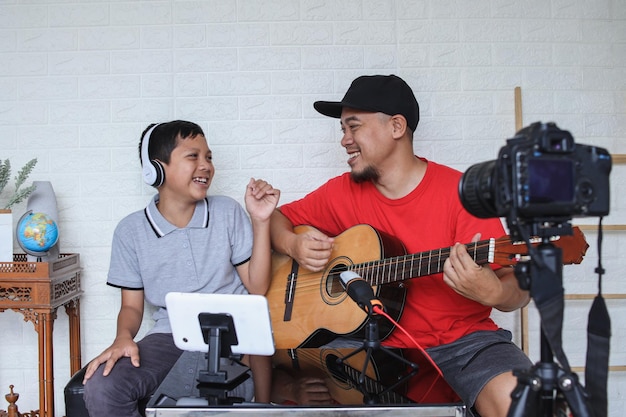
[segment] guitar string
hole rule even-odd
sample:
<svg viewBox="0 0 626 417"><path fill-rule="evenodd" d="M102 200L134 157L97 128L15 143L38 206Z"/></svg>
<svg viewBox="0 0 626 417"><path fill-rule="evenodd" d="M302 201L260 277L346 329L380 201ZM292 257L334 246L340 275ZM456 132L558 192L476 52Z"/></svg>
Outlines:
<svg viewBox="0 0 626 417"><path fill-rule="evenodd" d="M448 256L451 248L443 248L438 250L402 255L380 260L374 260L346 266L346 270L365 271L363 278L372 280L371 285L380 285L420 277L428 274L418 274L426 266L430 272L433 266L441 266L441 256ZM299 293L318 292L321 285L327 281L323 277L334 274L323 272L305 272L296 274L296 288ZM375 282L372 275L366 272L375 268L382 269L384 274L391 275L391 266L396 266L396 273L398 264L405 266L409 261L414 268L409 268L409 272L413 271L415 267L414 263L418 261L417 272L403 279L390 279L377 281L381 274L377 274ZM512 243L509 236L503 236L493 240L498 248L498 253L510 261L518 258L521 252L506 248L525 248L525 243L518 244ZM491 240L483 240L465 245L467 249L476 253L480 250L488 249L491 244ZM580 234L576 236L560 236L556 238L561 241L563 247L568 238L574 240L577 245L585 243L584 235ZM279 293L284 294L285 290L279 286L270 288L269 293ZM574 256L566 262L578 262ZM572 249L572 255L577 254L577 249ZM404 267L402 276L407 275ZM443 272L439 270L430 274ZM439 252L435 258L434 252ZM504 248L500 246L505 242ZM423 263L425 257L427 263Z"/></svg>
<svg viewBox="0 0 626 417"><path fill-rule="evenodd" d="M403 279L395 279L391 278L383 279L379 278L385 274L390 275L391 267L400 264L406 264L413 255L403 255L398 257L390 258L383 260L375 260L346 266L346 270L351 270L357 272L361 271L362 278L372 281L371 285L379 285L433 274L442 272L443 263L440 256L430 256L426 263L423 263L423 257L419 257L421 265L415 273ZM296 274L296 287L298 291L310 289L317 290L324 281L319 275L326 276L338 275L337 271L326 274L323 272L305 272ZM429 273L419 273L424 267L428 267ZM276 290L283 292L284 288L273 288ZM441 255L449 255L449 249ZM377 273L372 270L378 269L383 271ZM415 267L409 269L409 271L414 271ZM438 267L433 272L434 266ZM406 275L406 269L403 275Z"/></svg>
<svg viewBox="0 0 626 417"><path fill-rule="evenodd" d="M405 279L410 279L442 272L443 263L450 253L450 248L446 248L441 250L435 256L432 250L430 255L425 255L429 251L416 254L403 255L379 260L373 260L361 263L346 266L346 270L351 270L357 272L362 272L362 278L372 280L372 285L379 285L403 280L401 279L388 279L379 281L380 276L385 274L389 275L390 267L410 263L413 267L409 267L410 272L415 270L416 259L419 258L418 270L413 274ZM298 291L317 290L324 281L320 276L330 276L337 273L330 272L326 274L323 271L319 272L305 272L296 274L296 286ZM482 241L485 242L478 245L470 244L472 247L471 251L477 253L490 247L489 241ZM430 273L419 274L427 266ZM270 291L273 290L283 292L285 288L271 288ZM382 269L383 271L376 274L373 269ZM438 267L432 273L433 267ZM377 275L374 281L373 275ZM426 263L423 262L426 257Z"/></svg>

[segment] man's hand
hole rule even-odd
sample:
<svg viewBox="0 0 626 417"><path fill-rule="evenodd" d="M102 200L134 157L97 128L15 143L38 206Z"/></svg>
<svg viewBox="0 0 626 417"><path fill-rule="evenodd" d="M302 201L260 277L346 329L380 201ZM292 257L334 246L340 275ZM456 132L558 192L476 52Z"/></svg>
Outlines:
<svg viewBox="0 0 626 417"><path fill-rule="evenodd" d="M495 306L501 298L502 286L500 280L494 272L488 265L484 267L476 264L467 251L465 245L458 243L451 248L449 257L444 264L444 282L457 292L465 297L491 307Z"/></svg>
<svg viewBox="0 0 626 417"><path fill-rule="evenodd" d="M475 263L473 259L468 253L465 245L457 243L450 250L450 255L444 264L444 282L461 295L484 305L503 311L513 311L526 305L530 299L528 292L520 289L512 267L503 267L494 272L489 265L481 266ZM478 233L471 242L476 242L481 238Z"/></svg>
<svg viewBox="0 0 626 417"><path fill-rule="evenodd" d="M316 272L323 270L330 258L333 248L334 238L329 237L317 230L309 230L303 233L295 235L293 245L291 245L293 253L293 258L303 267L309 270Z"/></svg>

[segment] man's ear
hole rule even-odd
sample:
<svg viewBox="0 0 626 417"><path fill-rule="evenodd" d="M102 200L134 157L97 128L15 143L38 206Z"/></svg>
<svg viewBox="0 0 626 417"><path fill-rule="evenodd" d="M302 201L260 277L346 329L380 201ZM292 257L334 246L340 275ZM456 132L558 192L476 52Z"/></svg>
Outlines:
<svg viewBox="0 0 626 417"><path fill-rule="evenodd" d="M405 135L407 128L407 122L405 117L399 114L398 114L391 117L393 136L396 139L403 137Z"/></svg>

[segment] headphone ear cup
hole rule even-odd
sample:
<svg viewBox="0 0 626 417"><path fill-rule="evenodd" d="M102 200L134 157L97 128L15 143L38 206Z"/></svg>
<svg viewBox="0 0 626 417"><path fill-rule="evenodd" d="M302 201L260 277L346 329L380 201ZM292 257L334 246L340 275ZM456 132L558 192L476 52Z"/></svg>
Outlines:
<svg viewBox="0 0 626 417"><path fill-rule="evenodd" d="M142 174L144 182L148 185L158 187L163 183L164 177L164 172L163 168L158 161L149 159L149 143L153 132L160 124L154 124L145 134L141 143L141 151L140 153L142 165Z"/></svg>
<svg viewBox="0 0 626 417"><path fill-rule="evenodd" d="M158 188L159 187L164 183L165 179L165 172L163 167L160 161L156 160L151 160L150 162L151 164L154 169L155 177L154 181L151 185Z"/></svg>

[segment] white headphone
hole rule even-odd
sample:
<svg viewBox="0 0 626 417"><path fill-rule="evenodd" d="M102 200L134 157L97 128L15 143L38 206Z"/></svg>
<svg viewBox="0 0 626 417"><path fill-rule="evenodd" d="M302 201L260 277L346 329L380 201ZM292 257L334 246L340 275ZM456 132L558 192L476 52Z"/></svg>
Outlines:
<svg viewBox="0 0 626 417"><path fill-rule="evenodd" d="M158 187L162 185L165 179L165 173L162 164L157 160L150 160L149 155L149 143L151 135L155 129L155 128L161 124L155 124L145 135L142 144L141 150L142 172L143 179L147 184L158 188Z"/></svg>

